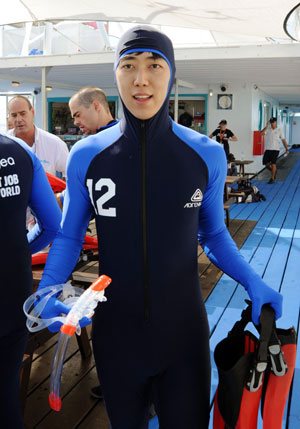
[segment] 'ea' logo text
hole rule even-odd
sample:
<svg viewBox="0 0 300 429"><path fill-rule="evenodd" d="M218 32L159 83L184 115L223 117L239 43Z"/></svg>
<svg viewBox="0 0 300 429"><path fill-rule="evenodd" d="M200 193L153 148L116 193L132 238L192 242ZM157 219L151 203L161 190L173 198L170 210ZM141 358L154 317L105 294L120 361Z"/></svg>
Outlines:
<svg viewBox="0 0 300 429"><path fill-rule="evenodd" d="M14 158L10 157L9 156L6 160L5 158L0 159L0 169L3 168L7 167L8 165L12 166L10 165L15 165L15 163Z"/></svg>

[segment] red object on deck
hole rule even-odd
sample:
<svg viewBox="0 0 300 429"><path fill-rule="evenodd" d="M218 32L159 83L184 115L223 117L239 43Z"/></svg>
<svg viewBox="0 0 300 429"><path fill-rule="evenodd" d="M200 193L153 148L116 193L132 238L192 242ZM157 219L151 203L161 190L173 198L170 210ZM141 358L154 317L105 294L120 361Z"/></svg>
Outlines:
<svg viewBox="0 0 300 429"><path fill-rule="evenodd" d="M98 240L97 238L86 235L84 239L83 248L86 249L98 249Z"/></svg>
<svg viewBox="0 0 300 429"><path fill-rule="evenodd" d="M46 173L46 174L52 189L54 193L61 192L66 188L66 182L63 180L47 172Z"/></svg>
<svg viewBox="0 0 300 429"><path fill-rule="evenodd" d="M264 140L264 136L261 135L260 131L253 131L253 155L263 155L264 153L264 147L265 145Z"/></svg>
<svg viewBox="0 0 300 429"><path fill-rule="evenodd" d="M32 265L43 265L45 264L47 259L48 253L42 252L38 252L40 253L33 254L32 257Z"/></svg>
<svg viewBox="0 0 300 429"><path fill-rule="evenodd" d="M46 172L46 174L52 189L54 193L62 192L66 187L66 182L59 178L51 174ZM94 237L88 236L86 235L84 239L83 248L87 250L99 249L98 248L98 239ZM40 252L33 255L32 256L32 265L43 265L45 264L47 259L48 253L42 252Z"/></svg>

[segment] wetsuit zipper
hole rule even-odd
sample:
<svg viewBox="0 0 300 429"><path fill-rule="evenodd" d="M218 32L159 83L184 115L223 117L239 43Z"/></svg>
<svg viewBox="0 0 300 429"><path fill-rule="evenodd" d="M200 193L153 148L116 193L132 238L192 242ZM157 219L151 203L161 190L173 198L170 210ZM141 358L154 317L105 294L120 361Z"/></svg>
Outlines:
<svg viewBox="0 0 300 429"><path fill-rule="evenodd" d="M143 259L144 293L144 320L147 324L149 321L149 291L148 274L147 251L147 208L146 193L147 189L146 174L147 157L146 148L146 126L145 121L141 121L141 144L142 152L141 150L142 162L142 229L143 251Z"/></svg>

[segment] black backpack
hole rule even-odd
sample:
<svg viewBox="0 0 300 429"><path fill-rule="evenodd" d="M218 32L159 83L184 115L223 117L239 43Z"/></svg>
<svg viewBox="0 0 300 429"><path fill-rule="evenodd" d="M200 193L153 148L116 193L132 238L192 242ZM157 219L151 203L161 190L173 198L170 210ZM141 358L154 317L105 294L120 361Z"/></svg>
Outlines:
<svg viewBox="0 0 300 429"><path fill-rule="evenodd" d="M231 190L231 193L237 192L238 193L243 193L244 195L240 197L237 198L237 203L247 203L265 201L266 199L264 195L260 193L259 189L255 186L252 185L250 179L246 179L239 182L238 189L236 190Z"/></svg>

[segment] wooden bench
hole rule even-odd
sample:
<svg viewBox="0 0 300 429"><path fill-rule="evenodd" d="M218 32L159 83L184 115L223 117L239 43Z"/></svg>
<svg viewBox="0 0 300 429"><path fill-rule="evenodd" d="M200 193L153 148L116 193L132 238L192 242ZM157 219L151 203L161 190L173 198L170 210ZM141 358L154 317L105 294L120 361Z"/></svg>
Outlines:
<svg viewBox="0 0 300 429"><path fill-rule="evenodd" d="M227 227L229 227L230 217L230 211L229 213L230 205L228 204L224 204L224 209L226 216L226 223Z"/></svg>
<svg viewBox="0 0 300 429"><path fill-rule="evenodd" d="M245 193L243 192L229 192L228 195L229 198L235 198L235 202L238 203L238 198L241 197L243 198L245 195Z"/></svg>

